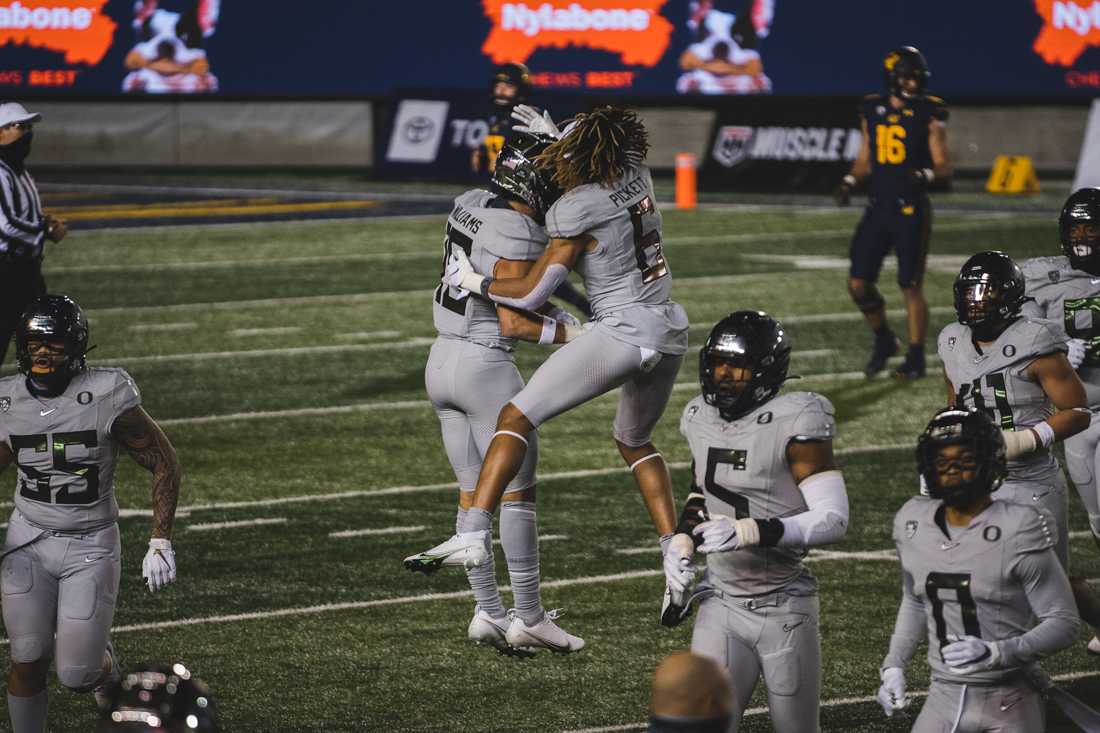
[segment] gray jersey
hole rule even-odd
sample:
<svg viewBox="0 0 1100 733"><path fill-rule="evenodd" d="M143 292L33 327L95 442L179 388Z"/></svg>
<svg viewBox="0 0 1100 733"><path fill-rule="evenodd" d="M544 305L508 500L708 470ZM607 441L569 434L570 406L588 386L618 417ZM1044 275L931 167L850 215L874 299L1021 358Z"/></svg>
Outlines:
<svg viewBox="0 0 1100 733"><path fill-rule="evenodd" d="M37 398L28 391L24 376L16 375L0 379L0 438L10 449L18 468L15 506L27 520L40 527L64 531L100 529L115 522L119 513L113 486L119 448L110 433L114 420L122 413L141 404L140 394L129 374L118 368L88 368L76 376L61 395L51 398Z"/></svg>
<svg viewBox="0 0 1100 733"><path fill-rule="evenodd" d="M692 452L694 485L705 495L708 514L741 518L771 519L791 516L808 510L803 495L791 474L785 450L792 440L817 440L834 439L836 432L833 407L825 397L809 392L792 392L775 397L739 419L728 423L700 395L688 403L682 416L680 430L687 439ZM707 575L710 584L731 595L758 595L780 590L812 592L816 590L816 580L802 562L807 551L794 547L753 547L735 551L709 554L707 558Z"/></svg>
<svg viewBox="0 0 1100 733"><path fill-rule="evenodd" d="M928 661L935 678L954 682L986 684L1001 682L1019 668L1069 645L1078 631L1076 609L1068 580L1053 553L1057 532L1047 515L1034 507L996 500L965 528L947 527L942 502L921 497L910 499L895 516L893 533L902 565L904 588L902 607L884 666L905 666L916 647L917 628L924 626L929 644ZM998 643L1001 660L997 669L967 674L954 673L942 659L941 647L967 634ZM1040 618L1040 624L1031 629L1033 614Z"/></svg>
<svg viewBox="0 0 1100 733"><path fill-rule="evenodd" d="M542 254L548 241L546 234L533 220L508 206L490 203L502 200L487 191L475 189L466 192L456 198L447 222L444 243L444 267L453 247L459 247L465 251L476 271L491 276L497 263L502 260L534 261ZM434 292L433 318L435 326L440 336L467 340L492 348L512 350L516 339L501 336L496 307L492 302L471 295L469 291L440 284Z"/></svg>
<svg viewBox="0 0 1100 733"><path fill-rule="evenodd" d="M993 343L979 351L972 340L970 328L958 323L949 324L941 331L938 341L938 352L955 393L957 405L985 411L1003 430L1021 430L1039 423L1054 413L1053 406L1039 383L1032 380L1026 374L1029 365L1038 357L1066 350L1064 339L1055 325L1047 321L1023 317L1011 324ZM1009 479L1016 481L1052 481L1059 468L1050 448L1041 448L1017 461L1009 461Z"/></svg>
<svg viewBox="0 0 1100 733"><path fill-rule="evenodd" d="M1021 266L1026 279L1026 294L1036 300L1026 303L1024 313L1052 321L1059 325L1066 338L1083 339L1086 343L1086 357L1077 371L1085 387L1089 406L1100 407L1100 278L1072 268L1066 256L1034 258L1024 261Z"/></svg>
<svg viewBox="0 0 1100 733"><path fill-rule="evenodd" d="M628 169L622 180L608 187L588 183L568 191L547 212L547 232L554 238L574 238L586 233L597 241L597 245L578 260L576 270L582 276L595 319L612 328L616 336L629 343L669 354L684 354L687 348L688 320L681 306L670 300L671 276L661 240L661 216L656 207L651 176L647 166Z"/></svg>

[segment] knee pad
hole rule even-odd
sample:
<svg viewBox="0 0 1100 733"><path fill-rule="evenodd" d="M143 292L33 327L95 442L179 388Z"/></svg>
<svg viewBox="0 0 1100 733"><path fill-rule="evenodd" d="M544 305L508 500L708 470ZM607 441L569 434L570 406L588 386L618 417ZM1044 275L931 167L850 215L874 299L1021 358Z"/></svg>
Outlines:
<svg viewBox="0 0 1100 733"><path fill-rule="evenodd" d="M877 288L874 283L868 283L861 288L854 288L849 285L849 291L853 300L861 312L866 313L873 312L885 306L885 300Z"/></svg>
<svg viewBox="0 0 1100 733"><path fill-rule="evenodd" d="M63 686L75 692L86 692L94 689L101 678L103 670L101 663L92 667L82 666L58 666L57 672L59 683Z"/></svg>
<svg viewBox="0 0 1100 733"><path fill-rule="evenodd" d="M10 638L11 661L23 664L29 664L48 656L52 651L53 638L34 634L14 636Z"/></svg>

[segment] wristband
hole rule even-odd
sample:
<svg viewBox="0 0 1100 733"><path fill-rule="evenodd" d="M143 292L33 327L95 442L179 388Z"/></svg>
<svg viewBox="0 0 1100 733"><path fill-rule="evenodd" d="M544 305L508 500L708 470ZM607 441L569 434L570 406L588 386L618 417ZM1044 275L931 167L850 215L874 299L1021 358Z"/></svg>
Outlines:
<svg viewBox="0 0 1100 733"><path fill-rule="evenodd" d="M1043 447L1050 447L1055 441L1056 438L1053 427L1046 421L1043 421L1029 428L1034 431Z"/></svg>
<svg viewBox="0 0 1100 733"><path fill-rule="evenodd" d="M489 299L489 287L495 278L484 276L480 284L480 293L484 298Z"/></svg>
<svg viewBox="0 0 1100 733"><path fill-rule="evenodd" d="M542 329L538 343L541 345L553 344L556 337L558 322L552 318L544 316L542 318Z"/></svg>

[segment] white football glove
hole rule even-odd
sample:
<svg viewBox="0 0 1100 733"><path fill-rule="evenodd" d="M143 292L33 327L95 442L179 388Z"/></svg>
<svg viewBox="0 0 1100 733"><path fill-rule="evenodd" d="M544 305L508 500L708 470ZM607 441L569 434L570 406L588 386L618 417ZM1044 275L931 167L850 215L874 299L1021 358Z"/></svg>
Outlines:
<svg viewBox="0 0 1100 733"><path fill-rule="evenodd" d="M143 561L142 570L142 576L151 592L156 592L167 586L176 579L176 566L174 554L170 541L162 538L150 538L149 543L149 548Z"/></svg>
<svg viewBox="0 0 1100 733"><path fill-rule="evenodd" d="M476 273L464 250L454 247L447 261L441 281L448 286L465 289L475 293L479 293L483 276Z"/></svg>
<svg viewBox="0 0 1100 733"><path fill-rule="evenodd" d="M999 661L1000 654L997 645L983 640L975 636L967 635L960 638L951 634L948 639L953 641L942 649L943 660L955 674L970 674L994 669Z"/></svg>
<svg viewBox="0 0 1100 733"><path fill-rule="evenodd" d="M749 518L737 519L732 519L727 516L719 515L708 521L702 522L693 529L693 535L702 536L704 541L699 550L704 553L723 552L735 550L759 544L760 538L759 526L755 520Z"/></svg>
<svg viewBox="0 0 1100 733"><path fill-rule="evenodd" d="M1086 356L1086 344L1084 339L1070 339L1066 342L1068 347L1067 358L1072 368L1076 370L1081 366Z"/></svg>
<svg viewBox="0 0 1100 733"><path fill-rule="evenodd" d="M689 535L682 533L673 535L663 559L663 566L667 585L674 592L678 594L684 593L694 580L697 570L691 561L694 551L694 543Z"/></svg>
<svg viewBox="0 0 1100 733"><path fill-rule="evenodd" d="M523 104L514 106L510 116L519 123L513 126L515 131L537 134L545 134L557 138L561 137L561 132L553 121L548 111L544 111L540 114L536 108Z"/></svg>
<svg viewBox="0 0 1100 733"><path fill-rule="evenodd" d="M554 306L545 314L549 317L567 326L582 327L582 322L562 307L558 306Z"/></svg>
<svg viewBox="0 0 1100 733"><path fill-rule="evenodd" d="M882 683L875 698L882 707L887 717L891 717L896 713L906 708L909 702L906 695L906 684L904 670L899 667L889 667L881 671Z"/></svg>

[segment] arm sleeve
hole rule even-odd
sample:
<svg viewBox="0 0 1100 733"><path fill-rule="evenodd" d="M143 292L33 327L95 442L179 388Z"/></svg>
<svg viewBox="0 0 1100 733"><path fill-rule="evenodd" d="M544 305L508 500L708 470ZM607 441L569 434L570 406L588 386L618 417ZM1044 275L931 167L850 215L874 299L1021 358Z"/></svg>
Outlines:
<svg viewBox="0 0 1100 733"><path fill-rule="evenodd" d="M1030 607L1039 619L1039 623L1024 634L997 642L1000 647L1001 667L1023 666L1055 653L1070 646L1078 635L1080 623L1069 581L1052 547L1039 552L1026 552L1020 555L1012 571L1013 577L1023 586Z"/></svg>
<svg viewBox="0 0 1100 733"><path fill-rule="evenodd" d="M804 495L807 508L804 512L780 519L783 531L776 544L780 546L811 547L835 543L843 539L848 529L849 517L849 506L843 474L838 470L828 470L807 477L798 485Z"/></svg>
<svg viewBox="0 0 1100 733"><path fill-rule="evenodd" d="M120 369L116 374L116 378L109 397L112 410L111 416L105 428L109 432L118 416L133 408L141 405L142 401L140 392L136 384L127 372Z"/></svg>
<svg viewBox="0 0 1100 733"><path fill-rule="evenodd" d="M889 649L880 669L891 667L905 668L912 659L918 646L925 634L926 621L923 604L913 591L913 579L910 573L902 566L902 596L890 641Z"/></svg>
<svg viewBox="0 0 1100 733"><path fill-rule="evenodd" d="M488 297L495 302L520 309L532 311L546 302L549 298L568 277L569 270L563 265L555 263L548 266L532 290L522 297L517 298L502 296L487 292Z"/></svg>

